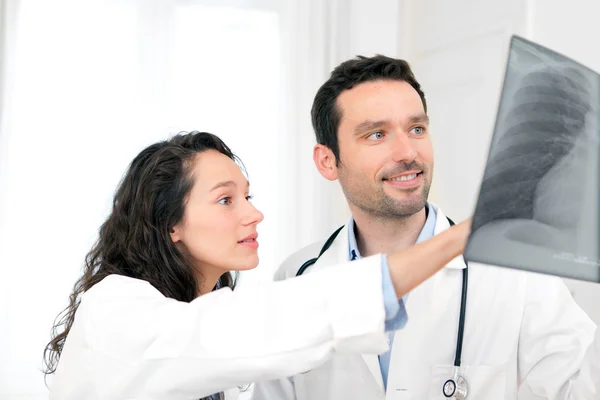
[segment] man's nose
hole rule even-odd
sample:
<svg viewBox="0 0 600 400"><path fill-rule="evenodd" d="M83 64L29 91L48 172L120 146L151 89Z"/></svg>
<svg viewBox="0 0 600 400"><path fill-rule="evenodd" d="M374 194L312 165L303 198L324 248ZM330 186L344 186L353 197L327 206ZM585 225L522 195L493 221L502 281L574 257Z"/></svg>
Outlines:
<svg viewBox="0 0 600 400"><path fill-rule="evenodd" d="M392 146L392 157L393 161L398 162L411 162L416 159L418 154L413 142L405 133L399 133L393 141Z"/></svg>

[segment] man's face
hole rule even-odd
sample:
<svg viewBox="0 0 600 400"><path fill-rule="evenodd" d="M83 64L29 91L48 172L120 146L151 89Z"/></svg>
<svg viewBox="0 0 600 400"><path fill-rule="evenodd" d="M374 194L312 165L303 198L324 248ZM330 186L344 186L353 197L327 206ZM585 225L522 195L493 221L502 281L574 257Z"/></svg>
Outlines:
<svg viewBox="0 0 600 400"><path fill-rule="evenodd" d="M422 210L426 203L431 183L433 170L433 152L428 130L429 122L420 97L416 90L405 81L382 80L363 83L343 92L338 96L337 105L342 114L338 130L338 140L340 152L340 160L337 170L337 177L351 207L355 207L372 216L387 218L405 218Z"/></svg>

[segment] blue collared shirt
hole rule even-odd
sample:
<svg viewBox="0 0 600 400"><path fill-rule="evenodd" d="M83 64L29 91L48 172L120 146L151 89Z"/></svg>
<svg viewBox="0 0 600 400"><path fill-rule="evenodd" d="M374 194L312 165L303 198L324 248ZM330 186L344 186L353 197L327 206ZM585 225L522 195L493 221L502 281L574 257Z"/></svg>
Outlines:
<svg viewBox="0 0 600 400"><path fill-rule="evenodd" d="M386 314L385 328L389 336L390 350L379 356L379 361L384 384L387 389L387 384L391 351L391 347L393 343L394 331L402 328L406 323L408 318L406 313L405 304L408 294L399 301L397 299L394 287L391 278L386 256L382 257L382 269L384 302ZM434 236L437 211L435 207L428 203L428 215L424 225L417 239L416 244ZM354 219L351 216L348 226L349 260L361 259L356 240Z"/></svg>

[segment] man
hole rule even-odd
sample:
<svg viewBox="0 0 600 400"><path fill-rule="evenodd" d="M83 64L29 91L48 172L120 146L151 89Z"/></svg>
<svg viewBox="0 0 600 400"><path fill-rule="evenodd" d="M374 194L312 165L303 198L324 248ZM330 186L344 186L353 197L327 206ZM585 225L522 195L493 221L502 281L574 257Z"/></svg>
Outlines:
<svg viewBox="0 0 600 400"><path fill-rule="evenodd" d="M312 109L312 120L318 143L314 149L314 163L324 178L339 181L353 216L325 252L305 273L324 268L337 262L405 248L447 229L450 223L439 207L427 201L434 166L425 96L406 61L377 56L370 58L360 57L341 63L317 92ZM485 400L516 399L520 384L526 382L535 394L548 399L600 399L600 332L594 340L595 325L573 300L562 281L555 277L473 264L468 267L468 291L460 367L457 372L466 380L469 399ZM457 344L464 264L463 258L455 260L403 299L399 305L406 308L408 323L389 337L390 351L381 355L335 355L319 368L283 380L257 383L254 400L443 399L448 379L459 380L454 368ZM323 240L291 255L276 273L276 280L293 278L305 261L318 256Z"/></svg>

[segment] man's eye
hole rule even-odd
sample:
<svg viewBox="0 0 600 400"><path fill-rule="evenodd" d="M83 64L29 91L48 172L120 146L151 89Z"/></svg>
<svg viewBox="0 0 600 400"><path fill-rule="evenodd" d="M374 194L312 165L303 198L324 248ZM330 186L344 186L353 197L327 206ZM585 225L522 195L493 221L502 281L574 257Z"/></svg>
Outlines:
<svg viewBox="0 0 600 400"><path fill-rule="evenodd" d="M422 135L424 132L424 127L419 126L412 128L411 132L415 133L417 135Z"/></svg>
<svg viewBox="0 0 600 400"><path fill-rule="evenodd" d="M384 135L385 134L381 131L376 131L378 132L374 132L367 136L368 139L375 140L379 140L383 139Z"/></svg>

